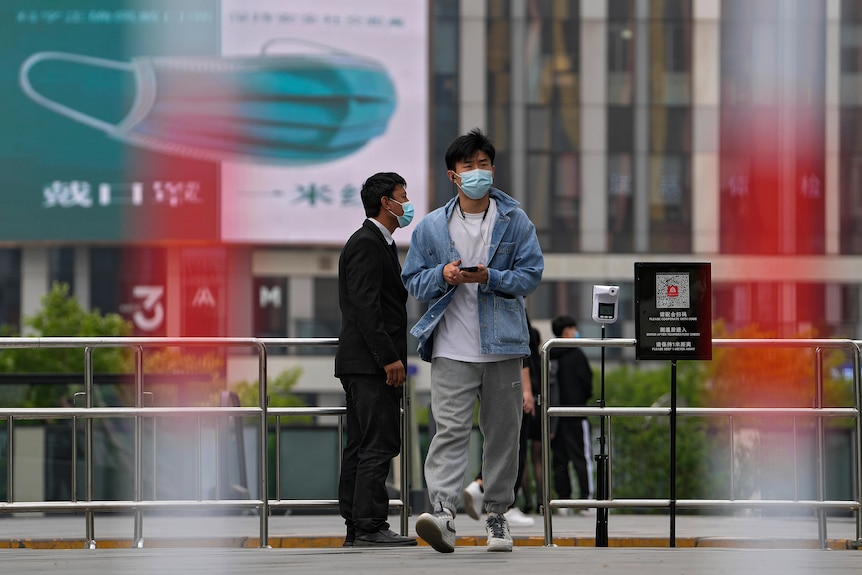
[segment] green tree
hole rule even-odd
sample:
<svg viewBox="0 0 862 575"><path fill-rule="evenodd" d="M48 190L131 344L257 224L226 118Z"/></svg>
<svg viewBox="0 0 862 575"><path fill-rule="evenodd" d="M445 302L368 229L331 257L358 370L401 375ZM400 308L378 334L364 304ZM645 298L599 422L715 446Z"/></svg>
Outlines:
<svg viewBox="0 0 862 575"><path fill-rule="evenodd" d="M269 407L302 407L306 406L305 402L292 391L303 371L299 366L281 371L275 378L268 379L267 389L269 397ZM231 390L236 393L239 398L241 406L259 406L259 385L257 380L253 381L243 380L231 386ZM312 421L311 416L292 416L282 419L282 423L290 425L306 424Z"/></svg>
<svg viewBox="0 0 862 575"><path fill-rule="evenodd" d="M99 310L85 311L69 293L69 285L56 282L41 301L41 309L34 314L23 318L23 325L29 329L27 335L35 337L113 337L126 336L131 333L131 324L119 315L111 313L103 315ZM84 373L84 353L82 348L8 348L0 350L0 372L11 373ZM93 368L95 373L121 373L131 370L131 351L121 348L99 348L93 351ZM50 407L65 404L70 392L69 386L30 385L21 400L25 407ZM8 336L17 335L11 327L5 326L4 332Z"/></svg>
<svg viewBox="0 0 862 575"><path fill-rule="evenodd" d="M612 440L611 451L613 495L619 498L667 498L670 494L670 420L667 416L650 417L613 417L606 429ZM678 498L704 498L713 494L717 485L723 482L710 471L708 422L701 418L679 418L677 419L676 484ZM671 402L671 368L669 364L656 368L637 369L626 365L607 372L605 380L605 398L607 407L669 407ZM702 365L695 362L677 362L677 406L696 406L702 394ZM594 395L599 396L600 376L594 379ZM600 421L593 417L592 425L594 430L599 430Z"/></svg>

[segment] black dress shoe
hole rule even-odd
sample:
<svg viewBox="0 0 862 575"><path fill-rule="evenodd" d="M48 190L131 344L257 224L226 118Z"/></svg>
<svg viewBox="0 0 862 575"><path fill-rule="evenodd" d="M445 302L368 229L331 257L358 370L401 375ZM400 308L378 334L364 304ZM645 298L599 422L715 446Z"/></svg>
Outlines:
<svg viewBox="0 0 862 575"><path fill-rule="evenodd" d="M377 532L371 533L357 533L353 546L356 547L393 547L414 546L418 544L415 538L402 536L389 529L384 529Z"/></svg>

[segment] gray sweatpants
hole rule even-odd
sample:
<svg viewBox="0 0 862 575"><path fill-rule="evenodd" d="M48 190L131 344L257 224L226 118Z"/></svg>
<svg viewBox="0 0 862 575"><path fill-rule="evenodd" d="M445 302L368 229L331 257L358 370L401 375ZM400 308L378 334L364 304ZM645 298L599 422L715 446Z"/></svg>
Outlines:
<svg viewBox="0 0 862 575"><path fill-rule="evenodd" d="M469 439L472 427L475 402L479 400L479 424L483 437L483 459L482 470L485 507L488 512L505 513L514 502L514 489L518 468L519 434L522 417L523 401L521 382L521 358L487 363L470 363L438 357L431 361L431 408L436 427L425 462L425 477L431 502L436 510L441 505L455 514L461 496L468 460Z"/></svg>

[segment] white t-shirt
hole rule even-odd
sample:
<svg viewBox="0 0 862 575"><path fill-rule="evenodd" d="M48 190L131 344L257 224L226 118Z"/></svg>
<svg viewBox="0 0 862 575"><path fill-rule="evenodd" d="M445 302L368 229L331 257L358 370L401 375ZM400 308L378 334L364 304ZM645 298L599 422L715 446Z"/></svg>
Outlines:
<svg viewBox="0 0 862 575"><path fill-rule="evenodd" d="M477 293L479 284L469 283L458 286L435 331L433 351L433 356L468 362L491 362L518 356L481 354ZM450 235L457 251L461 256L461 266L488 265L488 252L494 223L497 218L496 200L491 199L487 212L474 214L463 213L457 205L448 223Z"/></svg>

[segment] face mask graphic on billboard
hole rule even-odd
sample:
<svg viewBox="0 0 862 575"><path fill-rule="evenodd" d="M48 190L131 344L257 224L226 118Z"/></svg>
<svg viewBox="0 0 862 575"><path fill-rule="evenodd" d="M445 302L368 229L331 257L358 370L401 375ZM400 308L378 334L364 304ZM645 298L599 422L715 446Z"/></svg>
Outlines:
<svg viewBox="0 0 862 575"><path fill-rule="evenodd" d="M138 57L126 62L63 52L40 52L30 55L21 66L19 78L22 91L34 101L55 112L105 132L108 136L143 148L169 154L214 161L232 160L291 165L305 165L335 160L351 154L385 132L396 105L395 87L388 72L376 60L303 42L304 51L281 54L266 53L272 41L256 56L216 56ZM124 73L135 95L129 111L115 124L61 102L62 86L73 85L81 65L104 69L107 74Z"/></svg>

